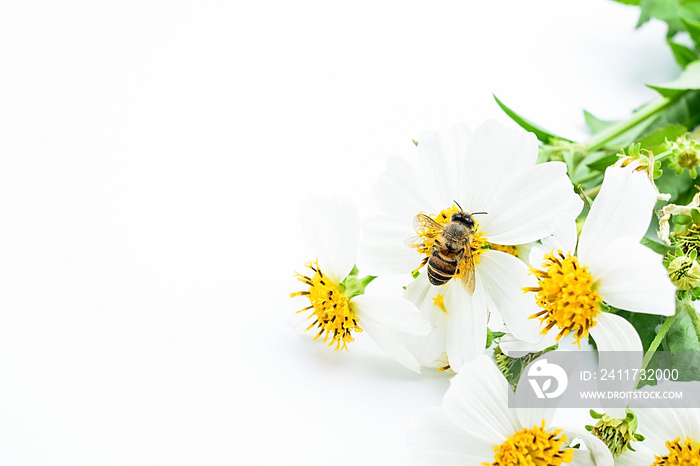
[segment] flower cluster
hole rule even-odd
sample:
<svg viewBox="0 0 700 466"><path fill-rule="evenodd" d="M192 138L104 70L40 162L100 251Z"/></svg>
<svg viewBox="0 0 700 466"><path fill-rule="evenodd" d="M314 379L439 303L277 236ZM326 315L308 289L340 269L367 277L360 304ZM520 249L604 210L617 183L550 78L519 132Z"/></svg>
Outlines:
<svg viewBox="0 0 700 466"><path fill-rule="evenodd" d="M351 349L355 334L366 331L385 353L416 373L439 370L453 377L441 407L418 413L408 432L409 464L553 465L572 464L609 465L700 465L700 414L680 408L605 406L605 413L589 411L596 423L580 429L554 423L555 408L548 405L510 408L510 400L530 389L521 376L543 367L545 355L584 351L595 356L599 369L614 366L616 355L629 354L623 369L636 375L616 385L635 396L655 384L640 377L648 371L683 371L683 390L698 390L700 365L673 361L660 362L659 349L700 352L700 317L695 307L700 295L700 188L694 185L700 165L700 134L674 105L698 106L700 60L681 64L686 68L679 80L654 87L662 98L638 110L630 119L613 124L585 115L594 135L583 144L547 132L496 101L521 128L488 121L473 130L461 124L442 131L425 131L414 141L413 153L388 158L386 169L378 175L371 194L380 213L361 222L352 202L344 200L311 200L302 205L302 227L312 249L306 272L296 273L302 289L291 294L304 299L307 331L337 351ZM390 277L400 285L387 295L372 289L376 277ZM544 397L551 380L534 391ZM700 43L700 27L689 34Z"/></svg>

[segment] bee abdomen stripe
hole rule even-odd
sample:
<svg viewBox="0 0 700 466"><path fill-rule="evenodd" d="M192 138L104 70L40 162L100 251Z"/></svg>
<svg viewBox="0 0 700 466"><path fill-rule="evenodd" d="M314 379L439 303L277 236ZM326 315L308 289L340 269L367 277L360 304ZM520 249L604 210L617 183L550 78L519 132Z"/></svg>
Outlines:
<svg viewBox="0 0 700 466"><path fill-rule="evenodd" d="M428 276L431 282L432 283L438 285L444 284L452 278L456 272L457 266L457 260L446 260L433 254L428 262Z"/></svg>

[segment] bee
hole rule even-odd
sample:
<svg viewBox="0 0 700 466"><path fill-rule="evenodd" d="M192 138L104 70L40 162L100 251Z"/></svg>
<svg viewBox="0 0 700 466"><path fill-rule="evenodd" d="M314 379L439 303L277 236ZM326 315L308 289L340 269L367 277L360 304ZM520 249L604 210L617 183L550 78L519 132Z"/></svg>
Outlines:
<svg viewBox="0 0 700 466"><path fill-rule="evenodd" d="M427 275L431 284L437 286L445 284L459 272L461 276L462 284L469 294L473 294L475 287L475 276L471 245L474 234L475 223L472 216L476 214L487 214L483 212L466 213L455 200L455 203L460 210L452 215L450 219L445 225L441 225L425 214L418 214L414 219L414 227L428 232L429 237L434 238L434 242L429 255L423 262L421 266L427 263ZM413 243L414 248L424 246L423 240L419 238L417 242Z"/></svg>

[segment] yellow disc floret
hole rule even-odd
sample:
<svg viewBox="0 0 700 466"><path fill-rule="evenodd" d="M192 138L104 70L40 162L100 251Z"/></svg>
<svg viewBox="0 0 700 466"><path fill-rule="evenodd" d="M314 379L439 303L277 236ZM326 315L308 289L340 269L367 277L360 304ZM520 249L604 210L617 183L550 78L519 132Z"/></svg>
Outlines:
<svg viewBox="0 0 700 466"><path fill-rule="evenodd" d="M666 455L662 456L655 456L655 461L651 466L668 466L672 465L693 466L700 466L700 442L694 442L691 438L687 437L685 442L681 442L680 438L677 438L673 441L667 441L666 446L670 452Z"/></svg>
<svg viewBox="0 0 700 466"><path fill-rule="evenodd" d="M547 325L542 331L543 335L556 325L559 330L556 340L571 333L575 334L576 342L580 345L580 340L588 337L589 329L596 325L596 317L600 311L599 304L602 300L593 287L594 280L587 268L580 265L577 258L570 254L564 255L562 251L545 254L542 271L531 266L529 271L537 277L539 286L535 288L523 288L523 292L536 292L536 303L544 310L530 317L539 319Z"/></svg>
<svg viewBox="0 0 700 466"><path fill-rule="evenodd" d="M494 446L494 463L481 463L485 466L559 466L563 463L570 463L573 459L573 450L569 448L561 449L566 440L566 436L561 433L561 429L550 432L545 429L545 423L543 420L541 427L536 425L532 429L526 428L510 436L503 444Z"/></svg>
<svg viewBox="0 0 700 466"><path fill-rule="evenodd" d="M314 322L305 330L315 327L321 329L313 340L323 336L323 341L328 342L328 346L336 345L335 350L347 349L347 343L354 341L351 332L363 332L358 325L358 320L350 305L349 301L342 286L333 282L329 277L324 275L316 262L310 262L305 265L315 273L310 277L297 273L298 280L310 286L308 291L301 291L290 294L292 297L299 296L307 296L311 304L297 312L311 311L308 319L315 318Z"/></svg>

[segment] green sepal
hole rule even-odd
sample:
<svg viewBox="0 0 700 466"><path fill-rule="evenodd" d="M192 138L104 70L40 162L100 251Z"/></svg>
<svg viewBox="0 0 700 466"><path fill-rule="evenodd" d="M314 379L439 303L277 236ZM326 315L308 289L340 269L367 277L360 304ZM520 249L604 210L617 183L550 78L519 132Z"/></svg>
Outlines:
<svg viewBox="0 0 700 466"><path fill-rule="evenodd" d="M491 330L491 329L487 327L487 338L485 348L489 348L492 344L495 339L503 336L506 334L503 332L495 332Z"/></svg>
<svg viewBox="0 0 700 466"><path fill-rule="evenodd" d="M672 247L665 244L659 241L656 241L652 239L647 237L643 237L640 242L643 245L647 247L653 251L659 254L664 255L672 251L673 249Z"/></svg>
<svg viewBox="0 0 700 466"><path fill-rule="evenodd" d="M364 294L367 285L377 278L376 276L366 276L362 278L358 278L359 271L355 265L350 273L340 284L340 286L345 292L347 299L351 299L356 296Z"/></svg>
<svg viewBox="0 0 700 466"><path fill-rule="evenodd" d="M678 214L673 216L673 220L675 224L684 225L691 223L692 219L690 216L682 214Z"/></svg>
<svg viewBox="0 0 700 466"><path fill-rule="evenodd" d="M600 419L604 416L603 415L602 413L597 413L595 410L591 409L589 411L590 416L594 419Z"/></svg>

